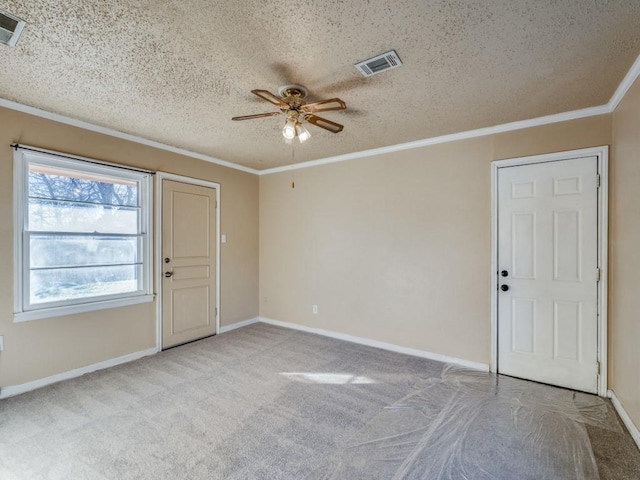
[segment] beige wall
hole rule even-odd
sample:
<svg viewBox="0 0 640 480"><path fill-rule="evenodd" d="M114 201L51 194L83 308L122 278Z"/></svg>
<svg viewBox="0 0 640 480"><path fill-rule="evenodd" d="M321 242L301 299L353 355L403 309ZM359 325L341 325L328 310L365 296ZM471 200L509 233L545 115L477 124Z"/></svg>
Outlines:
<svg viewBox="0 0 640 480"><path fill-rule="evenodd" d="M490 314L491 218L490 163L498 159L611 144L611 116L604 115L496 135L304 169L295 171L295 189L291 189L291 171L260 177L260 316L348 334L483 363L490 363ZM312 304L319 305L319 314L312 315Z"/></svg>
<svg viewBox="0 0 640 480"><path fill-rule="evenodd" d="M611 144L611 115L601 115L564 122L530 128L494 135L494 149L493 156L496 160L572 150Z"/></svg>
<svg viewBox="0 0 640 480"><path fill-rule="evenodd" d="M640 348L639 297L636 290L640 268L640 218L637 214L640 197L640 141L636 132L640 121L640 84L636 83L614 114L588 118L407 151L260 177L5 109L0 109L0 168L0 261L12 266L12 154L9 144L17 142L89 157L221 182L222 230L229 238L221 253L221 323L225 326L258 315L258 279L260 316L320 328L484 363L490 362L489 282L490 258L490 162L497 159L612 144L610 192L610 383L636 424L640 426ZM5 336L5 351L0 354L0 386L15 385L155 346L155 303L13 324L13 275L10 267L0 279L0 334ZM311 304L319 304L319 315L311 314ZM260 233L258 277L258 225Z"/></svg>
<svg viewBox="0 0 640 480"><path fill-rule="evenodd" d="M490 207L488 161L491 155L491 140L487 137L295 171L295 190L290 187L291 172L261 177L260 211L261 231L260 272L261 316L291 322L478 361L486 361L490 334L483 321L489 317L490 297L489 287ZM312 304L318 304L320 314L312 315Z"/></svg>
<svg viewBox="0 0 640 480"><path fill-rule="evenodd" d="M84 130L6 109L0 109L0 264L5 265L5 272L0 278L0 335L4 335L5 349L0 354L0 386L16 385L105 360L154 347L156 340L155 302L127 307L13 324L13 257L12 150L9 145L16 142L87 157L204 179L221 184L221 233L227 234L228 242L221 247L221 324L226 325L256 317L258 310L258 176Z"/></svg>
<svg viewBox="0 0 640 480"><path fill-rule="evenodd" d="M609 302L610 387L616 394L636 426L640 428L640 129L640 81L636 81L613 114L613 135L612 158L610 169L610 240Z"/></svg>

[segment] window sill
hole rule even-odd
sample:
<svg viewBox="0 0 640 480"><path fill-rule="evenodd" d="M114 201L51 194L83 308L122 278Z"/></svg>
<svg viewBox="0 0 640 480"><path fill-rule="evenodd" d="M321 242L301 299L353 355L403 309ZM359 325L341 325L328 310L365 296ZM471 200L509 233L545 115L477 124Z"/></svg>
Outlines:
<svg viewBox="0 0 640 480"><path fill-rule="evenodd" d="M89 303L60 307L49 308L23 312L14 313L14 323L36 320L55 317L87 312L120 307L144 303L148 303L153 301L156 295L148 294L116 299L100 301Z"/></svg>

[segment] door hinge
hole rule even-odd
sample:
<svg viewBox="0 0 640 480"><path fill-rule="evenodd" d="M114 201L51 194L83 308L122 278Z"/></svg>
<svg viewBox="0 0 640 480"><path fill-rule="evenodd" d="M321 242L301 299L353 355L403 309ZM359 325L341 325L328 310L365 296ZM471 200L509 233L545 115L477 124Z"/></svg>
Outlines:
<svg viewBox="0 0 640 480"><path fill-rule="evenodd" d="M596 176L597 181L596 182L597 184L597 188L600 188L601 184L601 176L602 175L598 174Z"/></svg>
<svg viewBox="0 0 640 480"><path fill-rule="evenodd" d="M217 319L218 313L218 309L216 306L215 311L215 316Z"/></svg>
<svg viewBox="0 0 640 480"><path fill-rule="evenodd" d="M601 281L601 269L599 268L597 268L597 273L596 277L598 283L599 282Z"/></svg>
<svg viewBox="0 0 640 480"><path fill-rule="evenodd" d="M597 366L597 375L600 376L601 374L601 365L599 361L596 362Z"/></svg>

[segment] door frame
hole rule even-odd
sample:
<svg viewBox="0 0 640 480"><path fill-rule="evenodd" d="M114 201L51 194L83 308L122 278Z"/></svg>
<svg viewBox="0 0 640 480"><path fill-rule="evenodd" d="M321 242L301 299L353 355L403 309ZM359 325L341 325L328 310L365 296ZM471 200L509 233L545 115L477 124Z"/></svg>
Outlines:
<svg viewBox="0 0 640 480"><path fill-rule="evenodd" d="M600 178L600 187L598 191L598 249L597 253L600 272L600 281L598 285L598 349L597 356L600 367L598 382L598 395L607 397L607 326L608 322L607 313L608 246L608 164L609 146L597 147L493 161L491 165L491 237L491 358L490 371L498 373L498 293L497 286L499 282L498 266L498 172L500 168L559 161L593 156L597 156L597 167Z"/></svg>
<svg viewBox="0 0 640 480"><path fill-rule="evenodd" d="M188 184L201 186L215 189L217 208L215 209L216 217L216 251L215 255L216 261L216 270L215 274L216 278L216 330L215 328L216 335L220 333L220 237L220 213L221 207L220 196L220 184L195 178L158 171L156 174L156 198L155 247L156 251L155 260L155 273L154 277L157 288L156 303L156 346L159 352L162 350L162 338L163 312L162 307L163 303L162 278L162 267L163 263L162 254L163 210L162 212L163 192L162 184L163 180L170 180Z"/></svg>

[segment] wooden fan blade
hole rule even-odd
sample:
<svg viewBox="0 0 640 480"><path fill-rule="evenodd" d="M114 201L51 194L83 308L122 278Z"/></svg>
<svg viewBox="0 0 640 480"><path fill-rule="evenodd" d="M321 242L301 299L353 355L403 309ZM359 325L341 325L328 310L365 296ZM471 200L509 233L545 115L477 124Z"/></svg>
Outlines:
<svg viewBox="0 0 640 480"><path fill-rule="evenodd" d="M329 131L333 133L338 133L342 131L344 127L343 125L334 122L318 116L310 114L303 116L308 122L314 125Z"/></svg>
<svg viewBox="0 0 640 480"><path fill-rule="evenodd" d="M268 113L265 113L257 114L242 116L233 117L232 120L237 121L253 119L260 118L276 116L281 114L283 112L272 112Z"/></svg>
<svg viewBox="0 0 640 480"><path fill-rule="evenodd" d="M281 100L281 98L275 95L268 91L264 90L252 90L251 93L281 108L288 108L289 106L288 104Z"/></svg>
<svg viewBox="0 0 640 480"><path fill-rule="evenodd" d="M312 103L306 104L300 108L302 111L312 113L335 110L341 110L347 108L345 102L338 98L331 98L333 99L324 100Z"/></svg>

